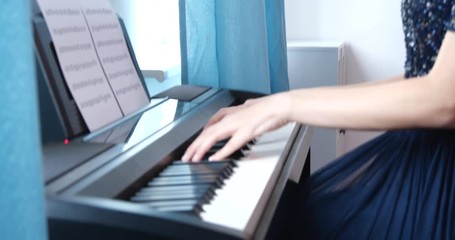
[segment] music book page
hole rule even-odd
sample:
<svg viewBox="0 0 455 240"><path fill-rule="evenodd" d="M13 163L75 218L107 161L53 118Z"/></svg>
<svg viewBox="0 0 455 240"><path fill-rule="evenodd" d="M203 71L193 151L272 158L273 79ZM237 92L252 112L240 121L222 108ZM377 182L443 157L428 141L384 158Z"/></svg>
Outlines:
<svg viewBox="0 0 455 240"><path fill-rule="evenodd" d="M68 87L90 131L96 130L122 117L148 105L149 100L135 67L130 54L118 19L108 0L86 1L58 0L38 0L38 3L50 32L62 72Z"/></svg>
<svg viewBox="0 0 455 240"><path fill-rule="evenodd" d="M137 72L128 49L118 17L108 0L79 0L92 36L100 61L108 80L117 99L121 109L125 115L129 114L145 106L150 102Z"/></svg>
<svg viewBox="0 0 455 240"><path fill-rule="evenodd" d="M87 25L82 12L78 3L73 1L63 0L37 0L50 32L61 69L68 87L90 131L95 130L124 116L123 115L105 76L104 72L101 66Z"/></svg>

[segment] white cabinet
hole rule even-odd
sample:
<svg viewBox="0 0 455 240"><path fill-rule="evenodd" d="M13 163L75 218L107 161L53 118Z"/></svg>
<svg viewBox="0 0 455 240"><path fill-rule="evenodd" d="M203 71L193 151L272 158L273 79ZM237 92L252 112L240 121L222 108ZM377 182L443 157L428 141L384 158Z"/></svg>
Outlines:
<svg viewBox="0 0 455 240"><path fill-rule="evenodd" d="M289 83L291 89L315 87L320 86L342 85L345 84L345 54L344 43L340 42L328 42L290 41L287 48L288 60ZM311 152L311 171L312 173L336 158L338 156L343 153L343 143L344 133L340 130L333 129L315 128L312 141Z"/></svg>

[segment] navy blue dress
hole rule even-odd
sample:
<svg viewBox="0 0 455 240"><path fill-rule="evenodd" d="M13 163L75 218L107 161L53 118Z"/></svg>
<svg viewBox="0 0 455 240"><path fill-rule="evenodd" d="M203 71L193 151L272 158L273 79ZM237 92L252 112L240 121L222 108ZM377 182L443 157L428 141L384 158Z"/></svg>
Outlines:
<svg viewBox="0 0 455 240"><path fill-rule="evenodd" d="M408 130L389 131L351 151L311 176L302 188L303 202L296 221L299 226L299 239L345 239L349 240L362 239L455 239L455 130L447 129L406 129ZM402 5L402 13L407 53L405 68L406 77L422 76L428 73L434 63L446 31L455 31L455 0L403 0Z"/></svg>

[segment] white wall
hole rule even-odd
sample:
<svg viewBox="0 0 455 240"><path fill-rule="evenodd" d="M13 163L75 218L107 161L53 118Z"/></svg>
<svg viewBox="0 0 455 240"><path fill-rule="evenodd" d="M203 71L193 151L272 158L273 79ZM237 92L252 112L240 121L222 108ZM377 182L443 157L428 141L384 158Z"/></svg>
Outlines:
<svg viewBox="0 0 455 240"><path fill-rule="evenodd" d="M393 0L292 0L285 0L286 8L286 28L288 41L297 40L321 40L325 41L340 40L346 42L346 80L347 84L383 79L402 74L405 57L404 36L402 32L401 11L401 1ZM348 131L346 135L345 149L349 150L379 133L375 132Z"/></svg>

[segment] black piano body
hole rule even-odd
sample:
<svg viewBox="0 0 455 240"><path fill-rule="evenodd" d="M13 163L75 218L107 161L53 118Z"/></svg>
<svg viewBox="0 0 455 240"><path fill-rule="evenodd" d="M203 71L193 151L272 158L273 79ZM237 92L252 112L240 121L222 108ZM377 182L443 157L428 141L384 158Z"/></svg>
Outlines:
<svg viewBox="0 0 455 240"><path fill-rule="evenodd" d="M277 166L254 212L245 228L240 230L206 221L196 214L190 214L168 211L160 211L143 204L134 203L129 200L133 194L139 190L167 166L178 160L187 146L201 130L208 119L221 108L241 104L247 99L261 96L260 94L211 88L201 91L190 100L179 100L178 96L170 96L163 98L151 98L150 105L95 132L89 132L64 82L46 25L40 14L34 16L33 21L36 50L39 64L38 79L43 146L43 161L49 234L51 239L259 239L270 238L285 227L276 216L287 215L287 211L293 211L279 206L290 206L287 188L292 181L297 182L309 174L309 140L311 136L311 128L297 124L292 130L286 143ZM181 86L182 91L192 90L199 87ZM131 47L129 44L131 54L139 73L140 72Z"/></svg>

